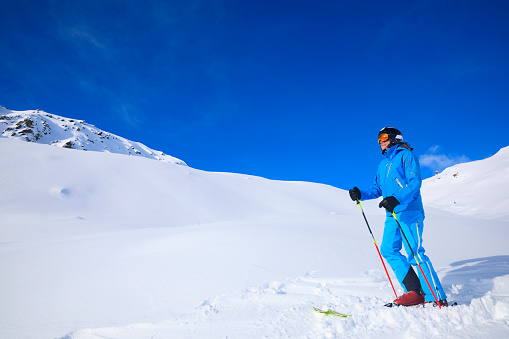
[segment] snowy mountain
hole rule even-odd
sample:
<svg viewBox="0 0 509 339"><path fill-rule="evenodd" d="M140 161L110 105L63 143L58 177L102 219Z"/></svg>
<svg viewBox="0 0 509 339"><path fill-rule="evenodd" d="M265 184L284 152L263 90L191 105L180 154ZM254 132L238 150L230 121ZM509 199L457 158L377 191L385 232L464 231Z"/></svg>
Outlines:
<svg viewBox="0 0 509 339"><path fill-rule="evenodd" d="M426 212L424 245L436 268L450 301L457 301L459 306L444 309L386 308L382 304L395 298L359 209L344 190L313 183L275 181L253 176L228 173L212 173L139 156L126 157L124 152L81 152L42 144L17 140L41 133L44 123L17 123L28 115L0 123L7 137L0 138L0 298L0 338L261 338L426 338L443 337L466 338L509 338L509 253L506 243L509 233L507 213L493 214L492 200L485 199L487 191L503 204L508 202L507 171L507 147L489 159L455 166L426 181L423 188ZM90 131L91 125L78 122L74 131L58 116L51 126L51 139L89 146L108 144L113 138L100 141ZM385 215L374 200L362 203L377 242L381 243ZM314 306L353 315L348 318L326 317L312 311ZM68 139L83 132L95 143L86 144L86 139ZM55 138L57 131L68 138ZM141 152L136 143L127 142ZM394 283L399 294L403 290Z"/></svg>
<svg viewBox="0 0 509 339"><path fill-rule="evenodd" d="M93 151L115 153L127 155L139 156L176 164L185 165L183 161L167 155L162 152L153 150L140 143L130 141L126 139L104 131L81 120L67 118L37 110L29 111L13 111L0 106L0 136L18 139L26 141L52 145L60 147L88 151Z"/></svg>
<svg viewBox="0 0 509 339"><path fill-rule="evenodd" d="M450 213L478 218L484 218L493 219L497 218L509 221L509 194L501 194L497 192L509 192L509 147L505 147L490 158L477 161L459 164L448 168L435 176L424 181L422 189L423 201L426 206L442 210Z"/></svg>

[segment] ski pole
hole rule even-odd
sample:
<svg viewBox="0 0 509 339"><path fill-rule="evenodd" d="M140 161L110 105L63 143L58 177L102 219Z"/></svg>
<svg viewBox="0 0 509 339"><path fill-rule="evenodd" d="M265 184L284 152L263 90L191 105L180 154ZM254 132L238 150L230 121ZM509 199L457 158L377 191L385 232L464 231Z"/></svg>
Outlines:
<svg viewBox="0 0 509 339"><path fill-rule="evenodd" d="M384 262L374 236L368 222L366 217L359 200L357 200L357 204L358 204L360 208L365 221L367 225L369 231L372 237L376 248L384 268L391 285L392 288L396 297L397 298L398 298L397 294L393 285L392 281L386 268L386 266Z"/></svg>
<svg viewBox="0 0 509 339"><path fill-rule="evenodd" d="M409 247L411 252L414 257L421 272L426 281L426 282L434 297L436 302L441 310L441 306L427 278L426 277L418 259L413 250L398 220L394 211L393 210L392 214L402 234L405 239L408 246Z"/></svg>

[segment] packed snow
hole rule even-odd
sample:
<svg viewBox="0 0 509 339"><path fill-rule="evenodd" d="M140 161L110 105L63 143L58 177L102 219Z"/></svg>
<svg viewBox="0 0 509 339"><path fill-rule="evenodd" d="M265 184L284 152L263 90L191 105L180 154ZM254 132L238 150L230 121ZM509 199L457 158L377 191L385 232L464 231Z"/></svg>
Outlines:
<svg viewBox="0 0 509 339"><path fill-rule="evenodd" d="M330 186L311 183L275 181L249 175L205 172L182 165L182 161L156 161L151 157L133 156L98 148L84 151L50 146L56 126L52 126L45 143L13 137L8 120L0 138L0 291L0 338L326 338L425 338L442 337L465 338L509 338L509 251L506 244L509 234L509 146L485 160L457 165L424 182L422 191L426 212L424 245L442 281L450 302L456 301L458 306L446 308L385 308L384 304L395 298L358 206L350 200L347 191ZM375 200L361 203L376 238L380 245L384 215ZM351 315L347 318L327 316L313 311L313 306ZM403 292L391 272L398 294ZM81 140L79 132L71 141Z"/></svg>

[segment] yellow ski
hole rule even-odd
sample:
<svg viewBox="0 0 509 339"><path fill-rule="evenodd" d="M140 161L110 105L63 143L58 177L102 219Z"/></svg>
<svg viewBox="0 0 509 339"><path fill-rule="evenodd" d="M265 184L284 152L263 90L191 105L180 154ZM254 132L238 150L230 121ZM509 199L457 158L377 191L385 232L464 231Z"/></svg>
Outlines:
<svg viewBox="0 0 509 339"><path fill-rule="evenodd" d="M333 311L329 309L328 311L321 310L317 308L313 308L315 311L326 315L327 316L331 315L340 317L345 318L346 318L353 315L342 314L334 311Z"/></svg>

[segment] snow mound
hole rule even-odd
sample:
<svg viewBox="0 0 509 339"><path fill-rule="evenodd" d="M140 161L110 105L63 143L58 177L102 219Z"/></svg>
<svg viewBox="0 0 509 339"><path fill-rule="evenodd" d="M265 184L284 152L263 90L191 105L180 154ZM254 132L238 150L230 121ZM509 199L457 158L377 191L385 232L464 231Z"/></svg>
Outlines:
<svg viewBox="0 0 509 339"><path fill-rule="evenodd" d="M431 178L424 180L421 191L425 208L431 207L455 214L480 218L509 220L509 169L509 147L505 147L491 157L482 160L459 164L448 168Z"/></svg>
<svg viewBox="0 0 509 339"><path fill-rule="evenodd" d="M181 165L186 165L183 161L165 154L162 152L153 150L140 143L131 141L104 131L81 120L67 118L37 110L17 111L12 111L0 106L0 136L10 138L19 139L25 141L52 145L60 147L87 151L106 152L137 156L148 158Z"/></svg>

